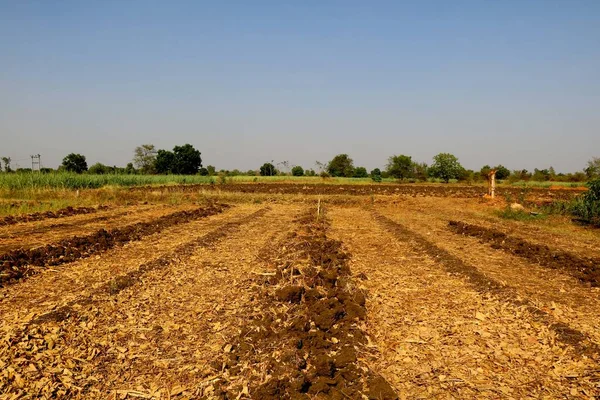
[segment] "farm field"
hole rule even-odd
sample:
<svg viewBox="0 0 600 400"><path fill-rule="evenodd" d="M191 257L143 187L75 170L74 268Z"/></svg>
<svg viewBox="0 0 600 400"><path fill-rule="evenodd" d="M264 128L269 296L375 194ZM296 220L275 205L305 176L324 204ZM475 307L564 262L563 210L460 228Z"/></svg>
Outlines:
<svg viewBox="0 0 600 400"><path fill-rule="evenodd" d="M595 399L600 397L600 230L578 225L560 216L521 221L500 218L503 200L484 201L481 187L430 185L337 185L234 183L230 184L124 188L108 197L92 190L77 192L77 200L89 205L95 195L102 202L82 211L48 216L14 216L0 227L0 398L15 399L405 399L427 398L486 399L510 398ZM537 188L524 193L532 203L572 198L580 191ZM521 189L505 188L514 199Z"/></svg>

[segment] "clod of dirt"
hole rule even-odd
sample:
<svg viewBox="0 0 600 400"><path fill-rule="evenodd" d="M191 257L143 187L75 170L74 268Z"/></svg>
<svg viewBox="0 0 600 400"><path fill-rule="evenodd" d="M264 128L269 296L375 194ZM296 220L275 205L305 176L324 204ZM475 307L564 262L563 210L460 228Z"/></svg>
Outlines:
<svg viewBox="0 0 600 400"><path fill-rule="evenodd" d="M276 297L281 301L293 303L300 303L302 296L304 292L304 288L302 286L298 286L290 285L276 290Z"/></svg>
<svg viewBox="0 0 600 400"><path fill-rule="evenodd" d="M368 380L368 396L369 400L394 400L399 399L395 392L386 380L382 376L377 375Z"/></svg>

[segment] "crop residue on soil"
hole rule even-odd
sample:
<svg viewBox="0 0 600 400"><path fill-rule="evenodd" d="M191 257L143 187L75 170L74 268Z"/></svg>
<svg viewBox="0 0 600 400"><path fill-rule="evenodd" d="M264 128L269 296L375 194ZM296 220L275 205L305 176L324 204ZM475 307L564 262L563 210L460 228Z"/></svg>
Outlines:
<svg viewBox="0 0 600 400"><path fill-rule="evenodd" d="M155 220L147 222L142 222L108 231L102 229L92 234L84 236L77 236L52 244L32 249L17 249L0 256L0 287L8 283L17 281L34 274L38 271L30 266L43 267L64 264L102 252L117 246L121 246L131 241L139 240L146 236L157 233L171 226L206 217L222 212L228 206L224 205L211 205L189 211L181 211L163 216Z"/></svg>
<svg viewBox="0 0 600 400"><path fill-rule="evenodd" d="M255 306L245 328L224 350L224 359L215 361L214 366L221 378L218 387L205 388L204 397L230 399L246 394L255 399L301 399L320 398L343 399L352 398L397 399L396 393L384 379L360 363L358 355L368 341L361 327L366 317L365 293L355 287L348 264L349 255L341 249L342 243L326 237L328 222L322 214L317 221L313 212L304 214L296 220L298 229L289 236L275 260L277 266L274 273L267 273L261 278Z"/></svg>
<svg viewBox="0 0 600 400"><path fill-rule="evenodd" d="M448 226L455 233L479 238L483 242L490 243L491 247L495 249L499 249L534 262L546 267L564 270L579 280L590 284L595 287L600 286L600 259L594 258L583 258L565 251L558 250L554 250L545 245L534 244L522 239L508 235L502 232L492 229L459 221L449 221Z"/></svg>

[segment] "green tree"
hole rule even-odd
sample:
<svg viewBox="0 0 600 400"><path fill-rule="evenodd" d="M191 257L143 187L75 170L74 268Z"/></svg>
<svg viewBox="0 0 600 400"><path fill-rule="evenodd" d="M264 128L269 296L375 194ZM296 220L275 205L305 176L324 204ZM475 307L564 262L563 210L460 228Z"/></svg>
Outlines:
<svg viewBox="0 0 600 400"><path fill-rule="evenodd" d="M381 176L381 170L378 168L373 169L370 173L371 178L372 177L377 176Z"/></svg>
<svg viewBox="0 0 600 400"><path fill-rule="evenodd" d="M166 174L170 173L174 170L175 160L175 154L169 150L158 150L156 158L154 164L154 168L157 173L162 174Z"/></svg>
<svg viewBox="0 0 600 400"><path fill-rule="evenodd" d="M129 162L126 167L124 172L129 175L135 174L136 172L136 170L133 164L133 163Z"/></svg>
<svg viewBox="0 0 600 400"><path fill-rule="evenodd" d="M272 176L276 175L277 171L272 163L264 163L260 168L260 175L263 176Z"/></svg>
<svg viewBox="0 0 600 400"><path fill-rule="evenodd" d="M598 177L600 177L600 157L593 157L592 159L588 161L586 168L584 170L588 178L592 179Z"/></svg>
<svg viewBox="0 0 600 400"><path fill-rule="evenodd" d="M211 165L209 165L206 167L208 171L208 175L211 176L215 175L216 171L215 167Z"/></svg>
<svg viewBox="0 0 600 400"><path fill-rule="evenodd" d="M354 173L354 169L353 160L346 154L339 154L334 157L327 165L327 171L331 176L338 177L352 177Z"/></svg>
<svg viewBox="0 0 600 400"><path fill-rule="evenodd" d="M110 172L110 167L109 167L99 162L89 167L88 172L88 173L93 174L106 174Z"/></svg>
<svg viewBox="0 0 600 400"><path fill-rule="evenodd" d="M176 174L191 175L197 174L202 165L201 153L190 144L186 144L182 146L177 146L173 147L174 161L172 172Z"/></svg>
<svg viewBox="0 0 600 400"><path fill-rule="evenodd" d="M63 158L62 165L66 171L78 173L82 173L88 169L87 163L86 161L86 157L80 154L72 153Z"/></svg>
<svg viewBox="0 0 600 400"><path fill-rule="evenodd" d="M205 168L203 167L199 169L198 174L202 176L208 176L209 174L209 172L207 168Z"/></svg>
<svg viewBox="0 0 600 400"><path fill-rule="evenodd" d="M157 155L157 152L153 144L144 144L135 148L133 162L142 174L151 174L155 173L155 163Z"/></svg>
<svg viewBox="0 0 600 400"><path fill-rule="evenodd" d="M449 153L441 153L433 157L433 163L429 169L430 176L443 180L446 184L452 179L458 179L463 169L464 169L459 162L457 157Z"/></svg>
<svg viewBox="0 0 600 400"><path fill-rule="evenodd" d="M11 162L12 161L10 157L1 157L1 159L4 164L4 169L7 173L12 171L12 170L10 166Z"/></svg>
<svg viewBox="0 0 600 400"><path fill-rule="evenodd" d="M410 156L400 155L394 155L388 158L388 162L386 168L389 175L397 179L406 179L414 177L413 164L412 160Z"/></svg>
<svg viewBox="0 0 600 400"><path fill-rule="evenodd" d="M422 162L413 162L412 168L413 170L413 176L417 179L418 179L422 181L426 181L428 177L428 166L426 163Z"/></svg>
<svg viewBox="0 0 600 400"><path fill-rule="evenodd" d="M293 176L302 176L304 175L304 171L302 167L300 166L294 166L291 171Z"/></svg>
<svg viewBox="0 0 600 400"><path fill-rule="evenodd" d="M366 178L369 176L367 171L365 167L356 167L354 170L353 178Z"/></svg>
<svg viewBox="0 0 600 400"><path fill-rule="evenodd" d="M511 174L510 170L503 166L503 165L499 165L495 167L496 171L496 178L502 180L507 179L510 175Z"/></svg>

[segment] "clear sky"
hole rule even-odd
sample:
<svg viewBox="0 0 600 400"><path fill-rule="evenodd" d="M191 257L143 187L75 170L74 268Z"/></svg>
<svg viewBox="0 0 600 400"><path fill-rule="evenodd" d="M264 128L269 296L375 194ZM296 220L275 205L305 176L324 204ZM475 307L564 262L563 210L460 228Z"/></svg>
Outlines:
<svg viewBox="0 0 600 400"><path fill-rule="evenodd" d="M56 167L68 152L84 153L90 163L125 165L132 157L134 147L147 142L166 149L189 142L202 152L203 163L226 169L254 169L271 159L314 168L314 160L327 161L338 153L348 153L358 166L382 167L391 154L405 154L429 163L437 152L454 152L466 168L479 169L483 164L503 164L511 169L552 167L565 172L581 170L592 156L600 156L600 0L593 0L353 1L302 0L294 1L60 1L0 0L0 156L10 156L22 167L31 166L29 155L41 153L44 166Z"/></svg>

